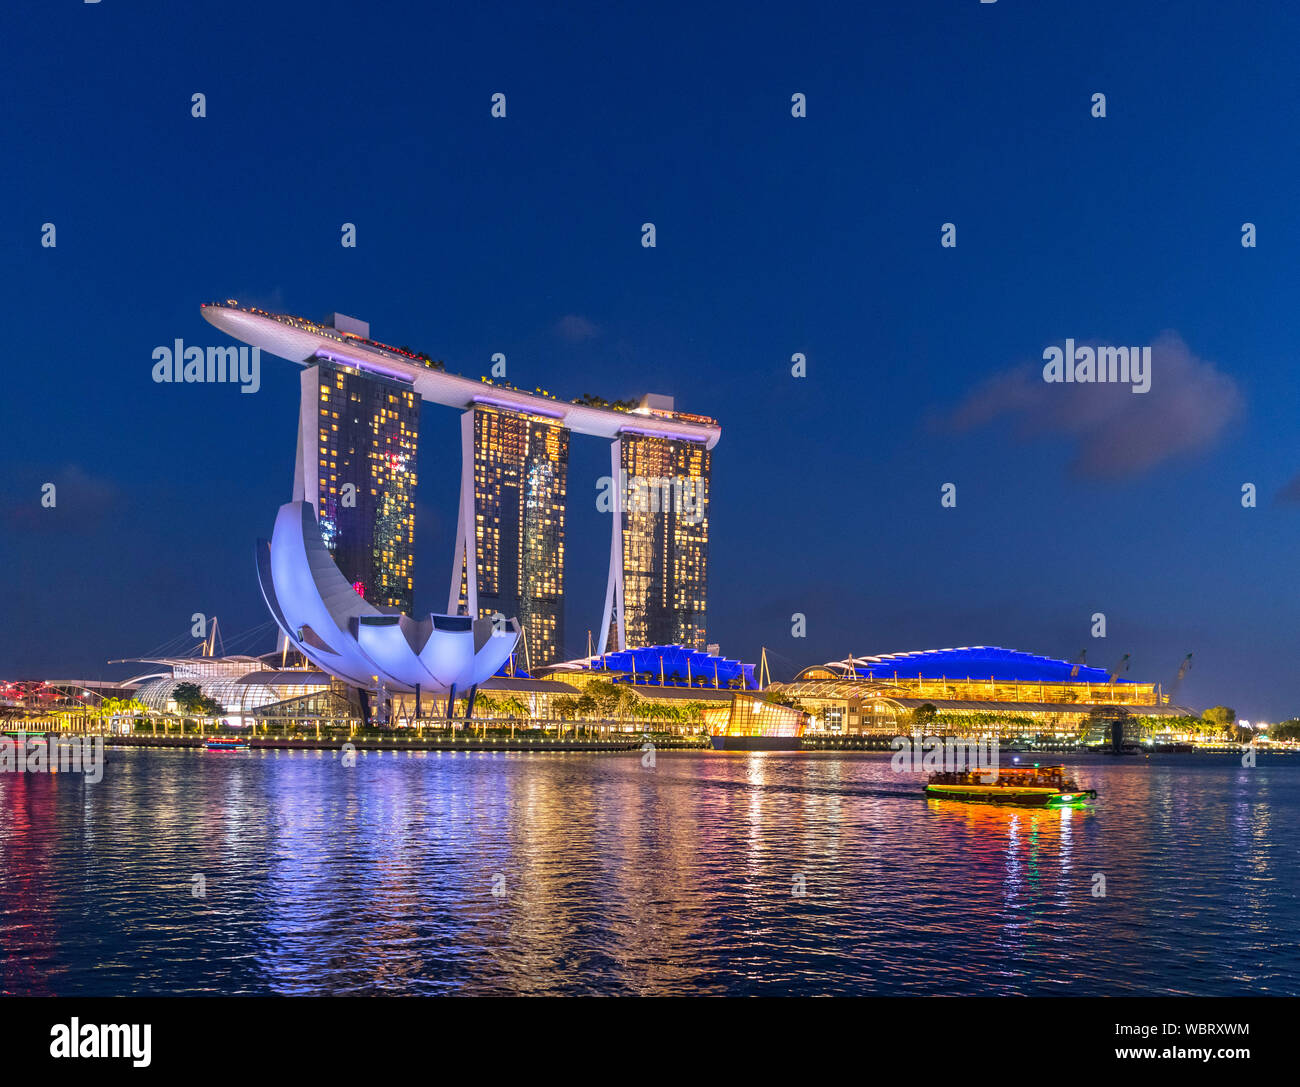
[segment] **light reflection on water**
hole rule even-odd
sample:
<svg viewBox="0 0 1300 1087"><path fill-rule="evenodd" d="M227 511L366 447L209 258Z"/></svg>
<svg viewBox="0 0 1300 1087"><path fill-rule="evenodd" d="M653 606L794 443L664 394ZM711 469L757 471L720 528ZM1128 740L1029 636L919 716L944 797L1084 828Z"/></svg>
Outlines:
<svg viewBox="0 0 1300 1087"><path fill-rule="evenodd" d="M1039 811L925 800L917 776L892 774L885 755L660 753L653 771L636 754L363 754L350 770L333 753L110 750L103 781L91 786L75 775L0 774L0 990L9 993L701 993L1300 993L1297 818L1300 813L1300 758L1263 757L1253 770L1228 755L1071 761L1101 797L1095 810ZM192 895L195 874L206 879L206 898ZM1105 875L1106 897L1093 896L1095 875Z"/></svg>

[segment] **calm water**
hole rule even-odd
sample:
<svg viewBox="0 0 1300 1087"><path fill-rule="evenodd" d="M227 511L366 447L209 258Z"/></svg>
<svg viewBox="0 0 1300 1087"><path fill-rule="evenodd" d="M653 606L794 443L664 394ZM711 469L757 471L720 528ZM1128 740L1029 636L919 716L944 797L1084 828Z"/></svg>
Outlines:
<svg viewBox="0 0 1300 1087"><path fill-rule="evenodd" d="M95 786L74 775L0 774L0 992L42 994L689 993L708 994L1299 993L1300 757L1265 757L1251 770L1229 755L1073 760L1081 778L1102 792L1096 810L1048 813L927 801L879 755L662 753L652 771L636 755L363 754L346 770L333 753L116 751ZM1106 875L1106 898L1092 896L1094 873ZM206 879L206 898L193 897L195 873ZM791 894L802 875L807 895Z"/></svg>

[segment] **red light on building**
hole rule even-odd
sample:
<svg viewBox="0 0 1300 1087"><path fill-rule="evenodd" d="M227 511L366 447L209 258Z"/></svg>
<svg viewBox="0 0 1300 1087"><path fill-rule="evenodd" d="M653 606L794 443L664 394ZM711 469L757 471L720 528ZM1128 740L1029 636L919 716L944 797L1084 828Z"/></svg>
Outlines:
<svg viewBox="0 0 1300 1087"><path fill-rule="evenodd" d="M359 581L353 583L353 588L356 593L364 599L365 597L364 584Z"/></svg>

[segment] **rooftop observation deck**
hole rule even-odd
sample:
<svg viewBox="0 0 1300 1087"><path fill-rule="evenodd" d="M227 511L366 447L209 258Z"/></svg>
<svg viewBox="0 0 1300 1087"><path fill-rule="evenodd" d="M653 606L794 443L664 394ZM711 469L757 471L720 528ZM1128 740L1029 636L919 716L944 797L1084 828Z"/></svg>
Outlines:
<svg viewBox="0 0 1300 1087"><path fill-rule="evenodd" d="M388 378L410 383L423 400L462 410L481 404L555 420L574 432L613 439L627 433L703 443L710 450L720 438L720 426L711 417L641 408L622 410L564 401L541 392L528 392L481 378L469 378L437 368L428 357L291 315L276 314L231 302L201 305L201 315L215 327L238 340L302 366L320 358Z"/></svg>

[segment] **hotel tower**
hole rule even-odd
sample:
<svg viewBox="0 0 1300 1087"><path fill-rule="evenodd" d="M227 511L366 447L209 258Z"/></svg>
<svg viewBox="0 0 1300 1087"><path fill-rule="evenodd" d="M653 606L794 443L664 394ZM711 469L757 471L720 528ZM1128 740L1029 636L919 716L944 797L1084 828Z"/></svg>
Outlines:
<svg viewBox="0 0 1300 1087"><path fill-rule="evenodd" d="M357 592L380 607L411 613L417 442L421 400L460 410L460 440L443 443L448 453L460 446L460 493L455 551L450 572L447 612L520 619L526 664L535 668L566 656L564 611L569 439L571 432L610 441L610 554L598 653L664 643L703 649L706 639L711 451L722 434L716 420L675 410L671 397L646 396L637 405L561 401L546 393L448 373L427 356L372 340L367 323L335 314L326 324L228 302L202 306L203 318L232 337L304 366L294 498L313 502L324 540L338 566Z"/></svg>
<svg viewBox="0 0 1300 1087"><path fill-rule="evenodd" d="M569 430L554 419L481 403L462 416L462 430L471 443L462 451L464 465L472 467L472 480L466 471L461 502L462 519L472 513L475 539L474 606L470 603L470 579L465 547L458 547L453 594L460 609L478 616L518 617L522 630L524 660L530 668L559 661L564 657L564 576L565 522Z"/></svg>
<svg viewBox="0 0 1300 1087"><path fill-rule="evenodd" d="M317 359L301 373L301 410L294 498L314 502L323 539L339 568L359 595L378 606L410 613L412 608L416 470L420 401L408 384L326 359Z"/></svg>
<svg viewBox="0 0 1300 1087"><path fill-rule="evenodd" d="M627 434L618 441L622 478L630 482L625 490L622 535L622 570L624 632L617 642L619 648L672 644L705 649L708 552L707 504L711 454L703 444L647 435Z"/></svg>

